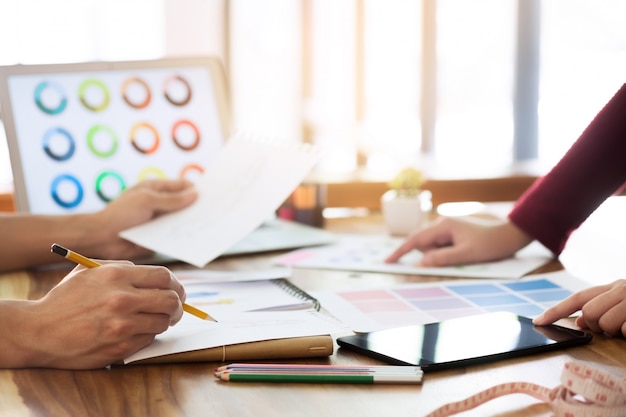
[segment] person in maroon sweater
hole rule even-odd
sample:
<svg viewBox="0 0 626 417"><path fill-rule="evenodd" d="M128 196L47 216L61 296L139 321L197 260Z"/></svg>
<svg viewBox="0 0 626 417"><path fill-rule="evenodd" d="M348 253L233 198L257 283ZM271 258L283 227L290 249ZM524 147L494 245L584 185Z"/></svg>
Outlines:
<svg viewBox="0 0 626 417"><path fill-rule="evenodd" d="M489 220L472 218L452 218L442 217L431 225L413 234L387 258L386 262L395 262L411 250L416 249L425 253L421 263L425 266L444 266L500 260L511 256L536 239L557 256L561 253L571 233L605 200L622 189L626 184L626 84L624 84L598 114L560 161L553 168L550 172L536 181L519 199L506 219ZM614 335L621 334L626 337L626 280L618 280L611 284L590 288L575 294L549 309L535 319L535 324L547 324L580 310L584 313L575 322L581 327Z"/></svg>

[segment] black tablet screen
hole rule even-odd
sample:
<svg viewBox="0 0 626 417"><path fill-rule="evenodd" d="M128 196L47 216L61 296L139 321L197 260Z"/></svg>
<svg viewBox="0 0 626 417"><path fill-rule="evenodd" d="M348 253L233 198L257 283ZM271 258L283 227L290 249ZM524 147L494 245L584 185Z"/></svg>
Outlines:
<svg viewBox="0 0 626 417"><path fill-rule="evenodd" d="M543 326L534 326L531 319L506 312L497 312L447 320L437 323L396 328L341 337L337 341L340 347L353 350L389 363L396 364L419 365L425 372L519 356L588 343L593 336L583 332L555 325Z"/></svg>

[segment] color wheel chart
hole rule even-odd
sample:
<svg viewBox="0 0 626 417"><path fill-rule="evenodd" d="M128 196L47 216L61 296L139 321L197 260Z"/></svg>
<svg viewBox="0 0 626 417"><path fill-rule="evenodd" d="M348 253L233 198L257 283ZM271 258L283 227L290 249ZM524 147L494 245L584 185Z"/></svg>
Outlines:
<svg viewBox="0 0 626 417"><path fill-rule="evenodd" d="M513 282L507 281L462 280L423 284L409 284L393 287L362 290L345 290L310 293L320 301L323 308L353 330L359 332L367 332L387 328L434 322L452 318L499 311L506 311L532 318L576 291L588 286L565 272L546 274Z"/></svg>
<svg viewBox="0 0 626 417"><path fill-rule="evenodd" d="M182 177L195 181L222 147L224 140L209 68L191 67L175 68L117 69L113 70L21 75L9 78L9 85L22 166L31 212L50 214L93 211L101 208L127 188L144 179Z"/></svg>

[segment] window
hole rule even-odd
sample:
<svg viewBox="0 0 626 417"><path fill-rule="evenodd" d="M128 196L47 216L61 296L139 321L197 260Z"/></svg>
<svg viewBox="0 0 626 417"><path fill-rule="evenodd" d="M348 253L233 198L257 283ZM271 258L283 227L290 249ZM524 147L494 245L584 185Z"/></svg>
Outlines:
<svg viewBox="0 0 626 417"><path fill-rule="evenodd" d="M509 171L514 159L514 99L519 25L529 33L525 34L538 57L538 127L536 152L541 173L555 163L624 81L626 70L626 32L621 21L626 11L626 3L618 0L585 1L581 0L434 0L435 34L425 32L425 11L429 1L390 0L383 2L360 0L337 2L316 0L305 3L305 37L310 39L304 52L310 61L311 85L305 99L304 123L312 140L331 147L327 169L350 170L360 164L376 169L389 169L408 162L427 165L436 175L457 177L488 176ZM431 42L436 46L436 84L434 145L430 157L419 154L423 145L420 102L422 93L424 49ZM520 17L520 6L530 9L530 16ZM525 69L516 76L527 78L535 76Z"/></svg>
<svg viewBox="0 0 626 417"><path fill-rule="evenodd" d="M285 140L315 142L324 148L320 171L343 175L362 168L378 179L389 175L401 165L422 164L433 176L458 178L492 176L507 171L514 162L514 103L516 78L533 76L532 71L517 73L518 38L521 4L535 11L521 22L529 37L538 36L536 44L530 43L538 57L538 99L527 108L529 114L537 113L537 155L544 168L553 165L602 106L623 83L626 70L626 32L621 21L626 12L626 3L621 0L368 0L49 0L6 0L0 3L0 64L157 58L164 55L215 54L223 57L231 88L234 127ZM3 177L9 177L3 140L0 149Z"/></svg>
<svg viewBox="0 0 626 417"><path fill-rule="evenodd" d="M623 19L626 14L626 2L618 0L601 0L590 2L582 0L551 0L541 2L541 56L539 118L539 157L552 163L556 162L600 110L626 80L626 32Z"/></svg>
<svg viewBox="0 0 626 417"><path fill-rule="evenodd" d="M456 177L489 175L511 165L513 158L513 95L516 23L516 0L445 0L437 2L437 37L436 41L437 55L437 91L436 128L434 142L437 164L447 175Z"/></svg>

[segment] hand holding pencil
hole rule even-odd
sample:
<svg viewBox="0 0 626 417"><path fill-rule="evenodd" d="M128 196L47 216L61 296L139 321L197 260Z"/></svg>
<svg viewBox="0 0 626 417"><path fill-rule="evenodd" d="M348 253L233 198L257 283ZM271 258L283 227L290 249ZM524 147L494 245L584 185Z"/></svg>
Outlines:
<svg viewBox="0 0 626 417"><path fill-rule="evenodd" d="M15 365L20 366L73 369L89 369L100 368L119 362L153 342L155 337L179 321L184 313L180 302L186 298L183 286L167 268L158 266L136 265L129 262L113 262L90 268L75 268L69 273L41 299L29 302L20 310L28 324L21 327L15 336L15 344L22 347L20 356L26 361Z"/></svg>
<svg viewBox="0 0 626 417"><path fill-rule="evenodd" d="M93 268L101 266L101 264L76 252L70 250L62 246L55 243L51 248L52 252L78 264L89 268ZM193 306L183 303L183 310L201 319L206 320L217 321L207 313Z"/></svg>

